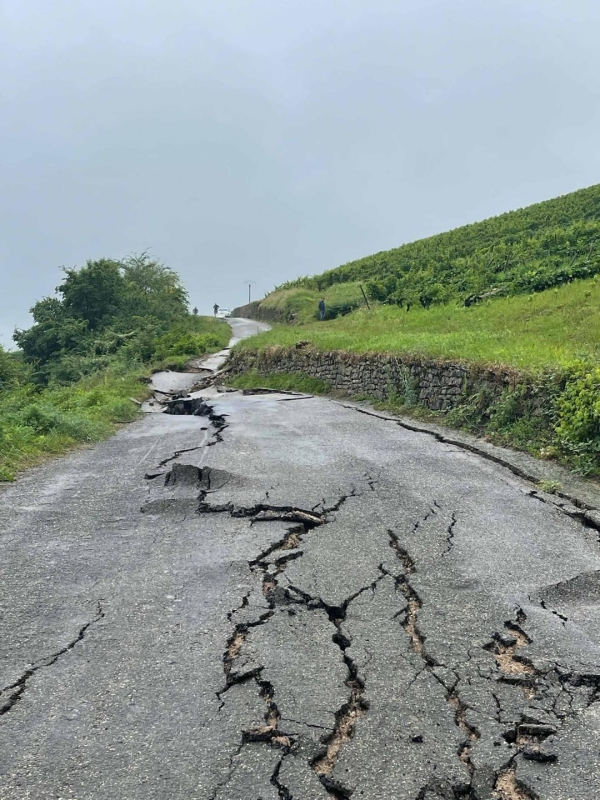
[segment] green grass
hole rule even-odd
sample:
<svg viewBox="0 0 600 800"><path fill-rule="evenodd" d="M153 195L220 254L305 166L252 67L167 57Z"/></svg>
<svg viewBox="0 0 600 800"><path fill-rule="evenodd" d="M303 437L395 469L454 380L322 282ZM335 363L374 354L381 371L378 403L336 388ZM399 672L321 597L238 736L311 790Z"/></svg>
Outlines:
<svg viewBox="0 0 600 800"><path fill-rule="evenodd" d="M600 281L592 278L532 295L503 298L467 308L460 305L435 306L430 309L413 308L409 313L394 306L376 306L370 311L362 308L345 317L320 323L316 322L300 326L275 326L272 330L237 345L241 348L262 349L277 344L285 346L304 340L323 350L344 350L358 353L369 352L409 353L481 363L504 364L523 369L564 367L578 359L598 360L600 356Z"/></svg>
<svg viewBox="0 0 600 800"><path fill-rule="evenodd" d="M237 389L245 389L266 388L287 391L294 391L311 394L323 394L330 391L330 387L325 381L300 373L272 373L263 375L254 370L235 377L228 381L228 385Z"/></svg>
<svg viewBox="0 0 600 800"><path fill-rule="evenodd" d="M96 442L110 435L116 428L117 424L132 421L138 414L138 406L129 397L141 400L148 395L148 388L144 381L147 369L127 370L114 367L69 387L38 389L30 385L0 394L0 481L13 480L18 472L41 461L50 456L64 453L78 445Z"/></svg>

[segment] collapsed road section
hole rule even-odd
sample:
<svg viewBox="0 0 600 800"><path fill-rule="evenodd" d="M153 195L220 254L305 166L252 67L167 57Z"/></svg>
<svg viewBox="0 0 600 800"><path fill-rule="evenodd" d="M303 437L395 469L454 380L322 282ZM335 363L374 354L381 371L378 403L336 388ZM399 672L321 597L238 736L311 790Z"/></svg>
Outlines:
<svg viewBox="0 0 600 800"><path fill-rule="evenodd" d="M593 800L600 766L600 635L597 622L600 599L600 550L597 531L500 465L441 441L317 397L288 402L285 395L211 392L171 404L171 414L151 414L98 447L41 468L4 493L1 571L5 601L0 624L5 645L0 671L9 708L0 717L0 799L135 800L310 800L353 797L363 800Z"/></svg>

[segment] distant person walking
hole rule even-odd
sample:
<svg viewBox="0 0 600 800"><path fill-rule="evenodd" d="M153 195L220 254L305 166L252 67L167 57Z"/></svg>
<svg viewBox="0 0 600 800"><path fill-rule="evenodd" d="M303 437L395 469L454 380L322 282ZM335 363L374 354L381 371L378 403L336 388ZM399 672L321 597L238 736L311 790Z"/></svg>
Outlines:
<svg viewBox="0 0 600 800"><path fill-rule="evenodd" d="M215 315L215 318L219 310L219 305L215 303L213 306L214 317Z"/></svg>
<svg viewBox="0 0 600 800"><path fill-rule="evenodd" d="M325 302L324 298L321 298L318 305L319 315L320 322L321 321L323 321L325 317Z"/></svg>

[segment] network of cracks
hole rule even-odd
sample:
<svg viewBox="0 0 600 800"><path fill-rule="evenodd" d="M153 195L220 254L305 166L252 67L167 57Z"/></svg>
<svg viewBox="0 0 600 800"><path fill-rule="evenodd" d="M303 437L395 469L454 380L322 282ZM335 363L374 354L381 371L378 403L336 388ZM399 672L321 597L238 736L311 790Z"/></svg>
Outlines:
<svg viewBox="0 0 600 800"><path fill-rule="evenodd" d="M368 475L332 502L324 501L309 509L270 503L268 491L262 501L250 506L238 505L234 492L223 502L228 476L223 471L179 463L174 455L169 470L147 476L172 488L182 484L197 489L195 510L199 515L221 514L246 519L251 526L274 525L280 534L248 562L256 584L226 616L231 629L223 656L223 684L217 694L219 713L225 713L231 695L243 689L261 699L264 711L255 724L240 731L225 774L212 791L211 800L232 798L245 772L262 768L274 795L282 799L367 797L369 781L396 758L404 758L405 797L420 800L536 800L535 790L517 777L517 765L524 759L553 769L562 728L597 701L600 676L566 671L557 664L542 672L528 659L527 649L531 642L525 610L517 607L476 651L468 647L461 657L440 658L439 647L431 653L421 620L425 605L419 589L422 568L408 546L419 531L433 531L441 561L451 555L461 516L434 500L408 528L388 527L374 532L388 553L375 564L369 581L334 604L306 589L298 568L313 543L353 510L352 504L377 489L377 476ZM311 629L328 630L329 656L342 680L328 706L330 722L290 718L288 700L281 702L281 678L260 649L269 633L289 629L297 644ZM213 412L211 406L199 401L174 411L208 416L214 432L211 444L222 442L228 419ZM351 768L354 757L370 766L362 773ZM381 673L399 675L382 687ZM564 626L569 621L554 610Z"/></svg>

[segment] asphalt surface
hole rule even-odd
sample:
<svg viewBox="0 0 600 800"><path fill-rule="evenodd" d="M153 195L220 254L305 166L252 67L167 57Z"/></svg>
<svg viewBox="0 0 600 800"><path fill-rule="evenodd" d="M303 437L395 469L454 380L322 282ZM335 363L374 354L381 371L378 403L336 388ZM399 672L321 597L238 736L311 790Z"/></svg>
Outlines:
<svg viewBox="0 0 600 800"><path fill-rule="evenodd" d="M599 796L600 756L600 548L598 531L569 516L556 502L504 468L459 447L325 399L289 395L213 393L206 406L197 398L186 407L198 414L149 414L101 445L33 470L0 495L1 598L0 709L0 798L14 800L312 800L350 797L365 800L493 800L590 800Z"/></svg>

